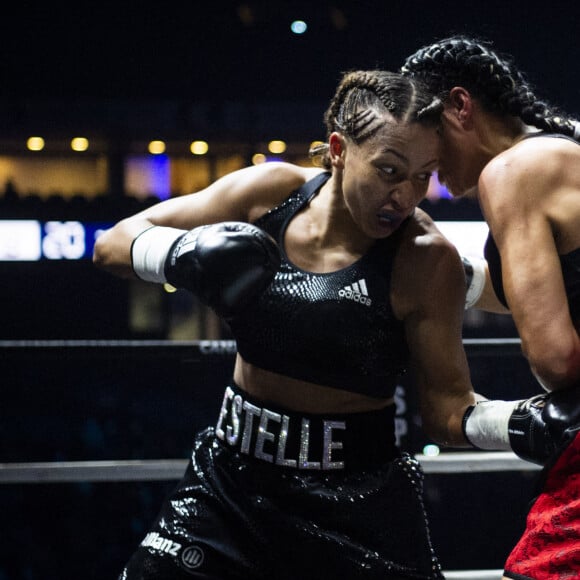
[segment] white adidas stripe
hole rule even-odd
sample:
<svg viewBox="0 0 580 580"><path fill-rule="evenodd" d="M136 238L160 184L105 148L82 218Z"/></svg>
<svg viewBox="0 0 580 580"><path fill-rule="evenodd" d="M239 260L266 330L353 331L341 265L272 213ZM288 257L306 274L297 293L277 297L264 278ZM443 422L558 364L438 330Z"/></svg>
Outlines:
<svg viewBox="0 0 580 580"><path fill-rule="evenodd" d="M361 279L356 282L352 284L344 286L343 290L351 290L357 293L361 294L365 296L369 296L367 287L365 279Z"/></svg>

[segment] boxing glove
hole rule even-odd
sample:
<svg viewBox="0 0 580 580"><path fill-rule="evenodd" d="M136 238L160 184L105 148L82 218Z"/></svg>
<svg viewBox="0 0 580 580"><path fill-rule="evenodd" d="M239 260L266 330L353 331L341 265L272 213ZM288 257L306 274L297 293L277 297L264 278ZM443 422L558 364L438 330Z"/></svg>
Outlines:
<svg viewBox="0 0 580 580"><path fill-rule="evenodd" d="M545 393L520 401L481 401L477 405L469 407L463 417L463 429L465 437L475 448L493 450L511 450L522 458L536 464L543 465L566 446L580 429L580 385L549 393Z"/></svg>
<svg viewBox="0 0 580 580"><path fill-rule="evenodd" d="M280 254L276 243L270 235L254 225L243 222L222 222L215 224L201 226L189 231L153 227L142 233L133 243L131 251L134 272L142 279L157 282L168 282L175 287L189 290L219 315L227 319L239 312L271 283L280 265Z"/></svg>

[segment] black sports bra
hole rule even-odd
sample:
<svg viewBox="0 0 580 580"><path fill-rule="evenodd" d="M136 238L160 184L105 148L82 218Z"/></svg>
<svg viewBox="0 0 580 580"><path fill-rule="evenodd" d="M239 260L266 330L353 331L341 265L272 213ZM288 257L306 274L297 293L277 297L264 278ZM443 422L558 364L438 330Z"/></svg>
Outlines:
<svg viewBox="0 0 580 580"><path fill-rule="evenodd" d="M580 321L580 247L567 254L560 256L561 267L572 320L576 321ZM493 237L489 234L485 245L484 254L489 266L490 274L494 290L500 302L507 307L507 302L503 287L503 280L501 268L501 258Z"/></svg>
<svg viewBox="0 0 580 580"><path fill-rule="evenodd" d="M314 383L380 398L393 397L400 375L406 371L409 355L403 323L395 318L389 298L393 261L399 245L399 232L383 240L378 240L366 254L353 264L336 272L314 273L302 270L290 261L284 251L284 234L291 219L309 203L329 177L330 173L322 173L291 194L284 202L257 220L255 224L270 233L279 244L282 256L281 266L272 284L245 312L229 322L240 354L247 362L270 371Z"/></svg>

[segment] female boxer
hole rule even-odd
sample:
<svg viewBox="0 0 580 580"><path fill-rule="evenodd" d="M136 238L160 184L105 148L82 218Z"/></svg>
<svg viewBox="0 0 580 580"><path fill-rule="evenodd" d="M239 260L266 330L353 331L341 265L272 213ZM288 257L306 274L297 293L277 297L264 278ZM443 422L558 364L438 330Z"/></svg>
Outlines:
<svg viewBox="0 0 580 580"><path fill-rule="evenodd" d="M422 496L422 473L418 463L394 444L394 393L401 373L414 366L424 429L439 443L456 446L469 445L462 433L463 416L476 402L461 341L465 285L464 271L458 253L417 206L426 194L432 172L438 164L440 101L427 95L420 83L397 74L377 71L357 71L345 74L326 113L327 141L321 150L323 169L273 162L236 171L200 192L166 201L122 221L98 239L94 263L112 272L191 290L228 322L239 348L231 382L226 387L216 424L197 435L188 470L123 572L121 579L205 578L220 579L372 578L441 579L441 569L431 543ZM537 429L534 447L544 449L546 429ZM541 420L538 414L525 411L525 417ZM519 408L514 402L511 415L518 418Z"/></svg>
<svg viewBox="0 0 580 580"><path fill-rule="evenodd" d="M485 285L485 270L476 268L472 286L479 289L471 299L477 308L511 312L532 370L546 389L558 392L550 400L566 399L564 415L569 424L562 442L544 474L543 490L529 513L525 533L505 564L505 578L553 580L580 576L580 444L578 413L580 402L580 209L580 124L536 97L531 87L510 57L500 55L487 44L465 36L455 36L424 47L408 58L402 70L409 78L425 82L434 96L444 101L441 146L439 150L439 177L455 196L472 196L478 200L491 231L485 249L492 285ZM472 426L478 417L491 424L501 425L511 410L494 402L485 402L474 409L470 419ZM467 430L467 437L476 445L486 448L486 442L478 440L478 435Z"/></svg>

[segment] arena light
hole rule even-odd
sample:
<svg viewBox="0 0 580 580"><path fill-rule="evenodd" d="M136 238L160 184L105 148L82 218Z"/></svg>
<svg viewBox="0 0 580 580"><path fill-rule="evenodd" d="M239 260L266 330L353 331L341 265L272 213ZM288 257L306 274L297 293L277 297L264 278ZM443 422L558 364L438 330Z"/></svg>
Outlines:
<svg viewBox="0 0 580 580"><path fill-rule="evenodd" d="M428 444L424 446L423 450L423 454L428 457L437 457L440 453L440 447L434 444Z"/></svg>
<svg viewBox="0 0 580 580"><path fill-rule="evenodd" d="M448 240L455 245L461 255L467 257L483 257L484 253L484 247L489 231L487 224L483 221L445 221L444 220L434 222Z"/></svg>
<svg viewBox="0 0 580 580"><path fill-rule="evenodd" d="M252 164L254 165L258 165L266 162L267 160L266 156L261 153L257 153L252 156Z"/></svg>
<svg viewBox="0 0 580 580"><path fill-rule="evenodd" d="M35 220L0 220L0 261L36 261L40 259L42 255L41 245L42 241L41 223Z"/></svg>
<svg viewBox="0 0 580 580"><path fill-rule="evenodd" d="M287 146L285 142L281 140L271 140L268 145L268 149L271 153L275 154L279 154L284 152L286 150Z"/></svg>
<svg viewBox="0 0 580 580"><path fill-rule="evenodd" d="M166 145L164 141L158 140L154 140L149 143L148 148L149 153L156 155L162 154L164 153L166 149Z"/></svg>
<svg viewBox="0 0 580 580"><path fill-rule="evenodd" d="M296 20L291 23L290 28L293 33L299 35L304 34L307 30L308 26L307 25L304 21L300 20Z"/></svg>
<svg viewBox="0 0 580 580"><path fill-rule="evenodd" d="M83 137L76 137L71 140L71 150L78 152L83 152L88 150L89 146L89 140Z"/></svg>
<svg viewBox="0 0 580 580"><path fill-rule="evenodd" d="M204 155L208 153L209 147L207 142L199 140L192 142L190 146L190 150L192 154L197 155Z"/></svg>
<svg viewBox="0 0 580 580"><path fill-rule="evenodd" d="M41 137L35 136L31 136L27 141L27 148L31 151L40 151L44 149L45 143L44 139Z"/></svg>

